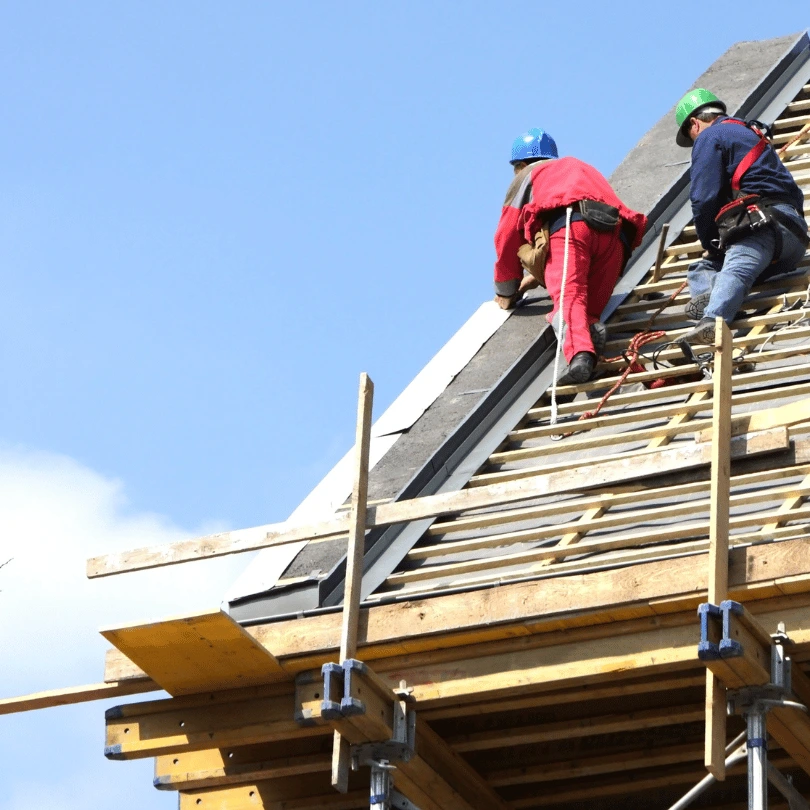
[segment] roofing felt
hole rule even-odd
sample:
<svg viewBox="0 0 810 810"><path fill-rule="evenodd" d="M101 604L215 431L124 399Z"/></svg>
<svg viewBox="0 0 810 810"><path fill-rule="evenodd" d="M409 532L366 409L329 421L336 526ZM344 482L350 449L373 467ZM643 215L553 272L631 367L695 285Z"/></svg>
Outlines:
<svg viewBox="0 0 810 810"><path fill-rule="evenodd" d="M402 434L370 474L369 498L374 499L411 497L436 490L452 471L450 454L458 443L458 434L475 421L477 411L491 406L492 393L505 383L510 371L516 380L515 368L538 360L553 344L553 336L543 317L550 307L547 297L539 293L526 306L514 312L408 431ZM645 243L647 247L655 240L664 218L684 202L688 176L688 152L675 145L670 111L650 130L611 176L611 182L628 205L651 213L655 218ZM783 87L793 63L806 58L807 36L797 35L761 42L740 43L730 48L695 84L710 87L727 102L730 112L743 115L757 114ZM308 545L294 559L274 593L232 604L232 612L241 620L318 607L339 588L341 577L340 565L345 553L345 539ZM669 237L672 242L679 234L675 230ZM643 245L634 258L644 255Z"/></svg>

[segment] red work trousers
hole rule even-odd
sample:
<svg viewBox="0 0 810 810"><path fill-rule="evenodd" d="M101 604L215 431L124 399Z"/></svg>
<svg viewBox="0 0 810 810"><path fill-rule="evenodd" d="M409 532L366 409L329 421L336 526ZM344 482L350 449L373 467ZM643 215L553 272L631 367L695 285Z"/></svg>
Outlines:
<svg viewBox="0 0 810 810"><path fill-rule="evenodd" d="M598 321L611 296L624 264L624 247L617 232L602 232L592 229L583 221L571 222L570 231L567 277L563 299L565 330L563 353L569 363L575 354L585 351L593 353L594 349L589 330L590 324ZM562 282L566 231L562 228L551 235L548 258L545 270L545 285L552 299L554 307L546 318L550 324L558 312Z"/></svg>

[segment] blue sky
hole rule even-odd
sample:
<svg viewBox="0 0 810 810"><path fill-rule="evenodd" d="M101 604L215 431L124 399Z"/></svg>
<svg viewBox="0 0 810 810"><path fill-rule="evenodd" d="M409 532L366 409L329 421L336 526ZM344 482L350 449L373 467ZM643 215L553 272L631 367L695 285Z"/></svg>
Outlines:
<svg viewBox="0 0 810 810"><path fill-rule="evenodd" d="M81 581L84 556L95 552L283 519L352 443L358 373L368 370L376 384L375 414L380 412L491 292L492 235L510 170L507 161L511 139L533 125L548 128L564 154L574 154L608 173L715 58L736 41L786 35L810 25L806 2L785 2L771 15L759 3L709 4L595 3L521 6L490 2L286 3L256 2L44 2L0 3L0 149L4 158L0 195L0 560L15 558L0 574L0 603L3 695L101 679L101 644L94 638L97 625L154 616L202 602L213 605L244 562L225 561L155 578L124 577L116 586ZM106 763L102 757L102 705L0 719L0 758L9 770L0 783L0 809L100 810L115 805L119 810L174 807L174 797L151 790L149 763Z"/></svg>

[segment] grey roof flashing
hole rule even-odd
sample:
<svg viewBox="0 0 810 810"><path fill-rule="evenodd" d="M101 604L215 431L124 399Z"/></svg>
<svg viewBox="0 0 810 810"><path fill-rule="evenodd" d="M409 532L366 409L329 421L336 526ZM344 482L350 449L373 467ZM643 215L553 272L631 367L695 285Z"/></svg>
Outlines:
<svg viewBox="0 0 810 810"><path fill-rule="evenodd" d="M543 316L550 310L547 296L539 294L510 317L407 432L403 434L370 473L369 497L373 499L405 499L438 491L443 486L461 488L487 445L481 441L508 416L513 406L550 382L550 369L546 368L554 345L554 335ZM609 178L624 203L647 213L651 223L641 247L636 251L602 318L608 317L650 268L662 224L673 222L669 240L673 241L691 216L688 210L689 151L674 144L674 106L639 142ZM701 76L694 86L709 86L737 116L760 117L810 59L810 39L803 33L760 42L745 42L734 45ZM312 577L229 603L231 615L242 623L264 622L300 614L333 610L342 598L346 540L310 544L302 550L285 572L285 577ZM372 592L430 522L422 521L408 527L396 526L368 533L364 566L364 595Z"/></svg>

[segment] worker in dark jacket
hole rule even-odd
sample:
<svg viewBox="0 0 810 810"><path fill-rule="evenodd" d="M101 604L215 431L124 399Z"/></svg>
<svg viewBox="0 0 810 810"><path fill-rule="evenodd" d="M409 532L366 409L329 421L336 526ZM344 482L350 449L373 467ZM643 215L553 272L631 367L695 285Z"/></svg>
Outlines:
<svg viewBox="0 0 810 810"><path fill-rule="evenodd" d="M511 162L516 174L506 196L495 238L496 255L495 274L496 302L504 309L512 308L525 291L541 284L548 290L554 306L547 318L563 343L563 353L570 366L563 382L580 384L592 376L598 355L604 347L605 327L599 328L599 318L610 297L631 250L640 243L646 227L646 216L625 207L607 181L595 168L573 157L559 158L555 141L543 129L533 129L513 142ZM565 258L567 206L571 206L567 268ZM560 299L564 304L560 319ZM594 347L594 336L601 345Z"/></svg>
<svg viewBox="0 0 810 810"><path fill-rule="evenodd" d="M703 257L689 267L688 276L691 299L686 308L687 315L699 323L685 336L690 343L713 343L715 320L718 316L731 323L755 282L777 274L792 271L803 258L808 241L807 224L803 215L803 194L757 126L726 116L726 105L711 92L702 88L689 92L676 107L677 144L692 148L690 197L697 235L705 251Z"/></svg>

